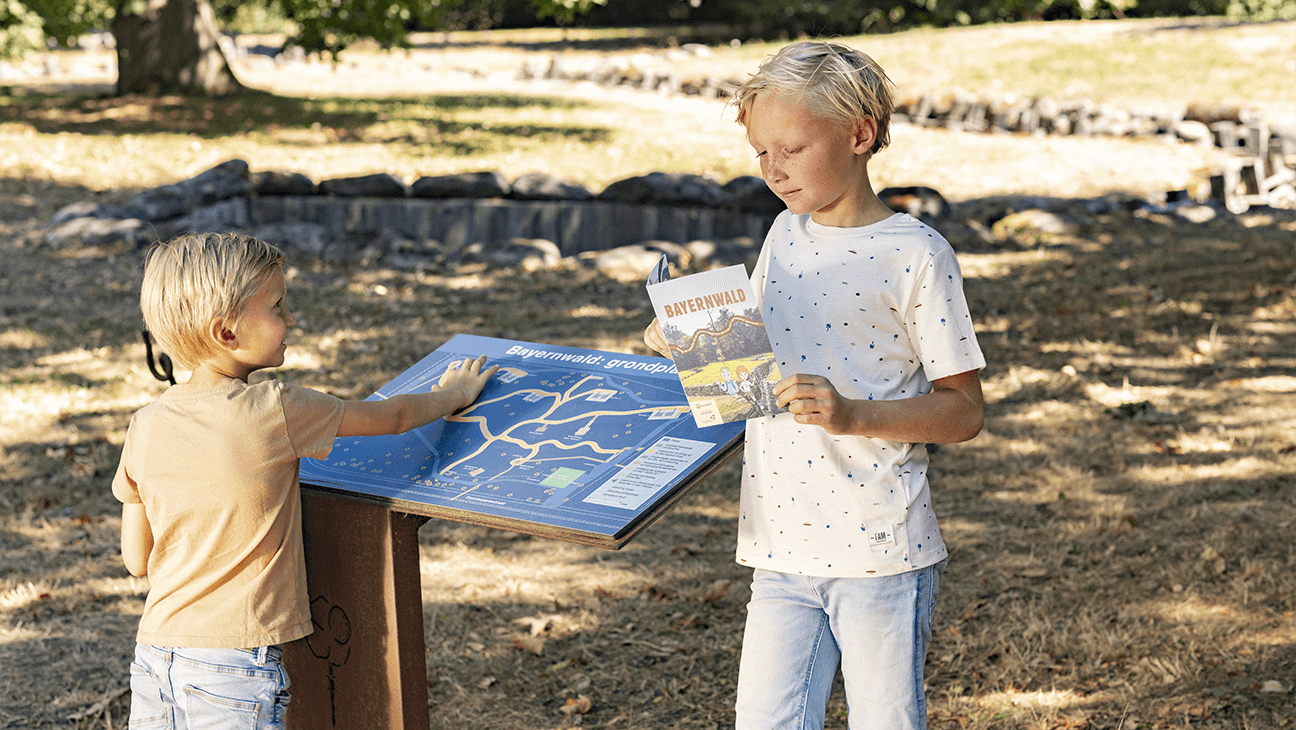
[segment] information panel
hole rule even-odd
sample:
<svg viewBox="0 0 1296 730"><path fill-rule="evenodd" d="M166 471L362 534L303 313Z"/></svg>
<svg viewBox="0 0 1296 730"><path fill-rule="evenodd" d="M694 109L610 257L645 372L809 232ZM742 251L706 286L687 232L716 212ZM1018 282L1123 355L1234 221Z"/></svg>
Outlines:
<svg viewBox="0 0 1296 730"><path fill-rule="evenodd" d="M327 460L302 459L302 485L384 503L402 511L618 549L683 495L688 488L741 449L744 421L701 429L695 424L673 363L668 359L464 335L458 335L375 393L370 400L430 390L450 364L483 354L499 369L474 405L440 421L398 436L339 438Z"/></svg>

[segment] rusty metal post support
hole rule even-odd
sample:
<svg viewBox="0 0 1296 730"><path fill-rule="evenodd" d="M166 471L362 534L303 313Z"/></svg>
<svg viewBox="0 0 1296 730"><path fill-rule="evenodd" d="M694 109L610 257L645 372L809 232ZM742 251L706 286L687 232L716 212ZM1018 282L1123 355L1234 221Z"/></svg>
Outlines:
<svg viewBox="0 0 1296 730"><path fill-rule="evenodd" d="M429 728L424 637L417 530L429 518L394 512L385 507L302 488L303 533L314 634L285 646L284 660L291 682L287 723L290 730L425 730Z"/></svg>

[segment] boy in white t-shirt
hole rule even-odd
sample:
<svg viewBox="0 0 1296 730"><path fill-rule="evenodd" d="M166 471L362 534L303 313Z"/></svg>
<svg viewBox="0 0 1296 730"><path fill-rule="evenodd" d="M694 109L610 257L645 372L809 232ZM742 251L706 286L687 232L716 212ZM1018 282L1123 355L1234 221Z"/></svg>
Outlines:
<svg viewBox="0 0 1296 730"><path fill-rule="evenodd" d="M298 471L299 458L327 456L336 437L401 433L471 405L498 367L484 368L484 357L454 365L431 391L379 401L342 401L330 395L273 380L248 384L251 372L284 364L286 334L296 320L287 307L283 255L270 244L239 234L189 234L155 247L147 258L140 303L148 329L176 362L193 370L188 382L173 386L133 416L112 490L123 505L121 548L127 570L150 581L131 670L130 728L241 727L258 730L284 727L288 680L281 663L281 644L312 633L302 542Z"/></svg>
<svg viewBox="0 0 1296 730"><path fill-rule="evenodd" d="M788 413L747 421L737 560L755 568L740 666L736 729L821 728L833 678L841 665L852 730L926 728L923 670L941 569L947 556L930 500L925 443L968 441L982 429L984 408L978 371L985 363L974 333L954 252L940 235L909 215L893 213L873 192L867 168L872 156L888 144L892 101L888 78L872 58L838 42L800 42L780 50L739 89L733 101L768 185L789 207L771 226L751 280L782 373L791 373L773 391ZM646 344L669 355L656 320L645 331Z"/></svg>

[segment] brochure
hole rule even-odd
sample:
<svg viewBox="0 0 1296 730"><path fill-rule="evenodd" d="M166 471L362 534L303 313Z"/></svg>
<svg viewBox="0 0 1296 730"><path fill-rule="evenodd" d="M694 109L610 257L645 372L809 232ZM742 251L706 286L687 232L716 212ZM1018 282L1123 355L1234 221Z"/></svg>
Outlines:
<svg viewBox="0 0 1296 730"><path fill-rule="evenodd" d="M738 265L670 279L664 256L649 277L647 288L695 421L700 428L770 415L783 411L777 405L773 390L781 376L745 267Z"/></svg>

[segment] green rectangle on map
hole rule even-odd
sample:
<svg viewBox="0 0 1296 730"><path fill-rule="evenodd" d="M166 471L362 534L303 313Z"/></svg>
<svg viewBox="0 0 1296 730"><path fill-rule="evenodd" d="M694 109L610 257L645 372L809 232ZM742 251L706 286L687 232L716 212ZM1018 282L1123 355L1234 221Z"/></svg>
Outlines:
<svg viewBox="0 0 1296 730"><path fill-rule="evenodd" d="M585 473L584 471L570 468L560 467L550 476L541 483L546 487L563 488L568 486L576 479Z"/></svg>

